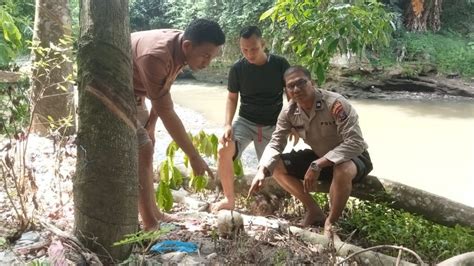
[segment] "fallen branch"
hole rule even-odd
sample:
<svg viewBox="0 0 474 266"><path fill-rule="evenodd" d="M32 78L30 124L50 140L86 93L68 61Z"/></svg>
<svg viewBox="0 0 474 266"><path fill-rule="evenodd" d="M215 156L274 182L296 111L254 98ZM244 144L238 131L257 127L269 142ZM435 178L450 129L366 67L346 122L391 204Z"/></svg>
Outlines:
<svg viewBox="0 0 474 266"><path fill-rule="evenodd" d="M311 232L307 230L292 226L289 227L290 232L300 237L304 241L309 242L313 244L320 244L324 247L328 247L331 243L337 251L335 255L343 257L349 256L345 261L349 258L355 256L362 261L362 265L375 265L379 264L384 265L393 265L397 262L397 258L392 257L387 255L369 250L363 249L357 246L339 241L331 241L323 235ZM399 260L399 265L416 265L414 264L403 260ZM351 256L348 254L352 254Z"/></svg>
<svg viewBox="0 0 474 266"><path fill-rule="evenodd" d="M101 261L96 255L86 248L84 246L76 237L65 232L58 228L52 224L44 220L40 219L39 222L43 227L59 237L66 242L66 246L70 247L74 251L81 256L81 262L79 263L75 261L76 264L98 265L102 265Z"/></svg>

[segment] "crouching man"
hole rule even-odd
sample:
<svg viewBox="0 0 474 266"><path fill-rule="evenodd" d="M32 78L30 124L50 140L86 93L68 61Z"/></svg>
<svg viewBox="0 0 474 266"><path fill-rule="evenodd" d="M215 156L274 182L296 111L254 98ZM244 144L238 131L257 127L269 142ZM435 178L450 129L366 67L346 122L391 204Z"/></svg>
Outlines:
<svg viewBox="0 0 474 266"><path fill-rule="evenodd" d="M300 200L306 208L306 212L302 225L324 225L324 233L328 236L332 235L332 226L341 215L352 189L352 183L360 181L372 170L372 164L367 150L368 146L364 140L358 122L358 116L355 110L345 98L339 94L315 88L315 85L308 70L300 66L292 66L284 73L284 77L287 93L292 97L289 105L281 111L276 127L269 143L265 149L256 175L249 190L249 195L262 187L264 178L272 175L280 186ZM327 218L309 193L318 180L327 180L331 182L329 194L331 208ZM293 129L312 148L283 154L282 153L287 143L287 137Z"/></svg>

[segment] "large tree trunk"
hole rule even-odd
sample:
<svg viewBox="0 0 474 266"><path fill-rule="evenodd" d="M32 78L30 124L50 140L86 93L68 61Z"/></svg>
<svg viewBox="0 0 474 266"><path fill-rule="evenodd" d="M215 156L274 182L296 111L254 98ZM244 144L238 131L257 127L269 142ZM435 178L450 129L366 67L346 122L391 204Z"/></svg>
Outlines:
<svg viewBox="0 0 474 266"><path fill-rule="evenodd" d="M72 76L73 71L71 50L73 46L71 42L63 41L71 37L71 19L69 10L67 4L68 0L36 0L36 9L33 42L32 97L32 107L33 131L42 134L49 134L51 130L60 127L60 133L71 134L75 132ZM68 123L64 122L68 119Z"/></svg>
<svg viewBox="0 0 474 266"><path fill-rule="evenodd" d="M405 25L409 31L419 31L423 32L429 29L435 31L439 31L441 27L441 22L440 18L441 14L442 0L411 0L407 5L405 12L406 19L405 20Z"/></svg>
<svg viewBox="0 0 474 266"><path fill-rule="evenodd" d="M77 138L77 158L76 175L74 179L75 234L88 248L102 256L101 259L107 263L111 263L109 255L115 260L122 260L128 257L132 246L111 247L113 243L136 231L138 227L138 178L137 172L138 160L136 134L136 112L132 87L132 73L128 7L128 0L82 0L80 14L80 34L78 55L79 97L79 130Z"/></svg>

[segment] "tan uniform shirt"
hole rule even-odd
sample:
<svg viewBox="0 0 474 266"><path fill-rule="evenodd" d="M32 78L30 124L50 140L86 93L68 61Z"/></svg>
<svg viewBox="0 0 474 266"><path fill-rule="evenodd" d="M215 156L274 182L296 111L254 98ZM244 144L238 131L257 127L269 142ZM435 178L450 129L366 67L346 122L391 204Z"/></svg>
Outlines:
<svg viewBox="0 0 474 266"><path fill-rule="evenodd" d="M133 82L134 92L136 96L145 96L152 100L155 108L164 109L173 108L173 105L170 93L170 87L185 64L185 58L181 46L183 35L183 31L168 29L155 30L136 32L131 34L132 55L133 65Z"/></svg>
<svg viewBox="0 0 474 266"><path fill-rule="evenodd" d="M297 131L300 137L308 144L318 157L324 157L335 164L339 164L356 157L362 153L368 146L362 137L362 133L358 123L358 116L355 110L345 98L339 94L323 90L315 89L315 100L312 110L308 115L299 107L297 103L291 100L288 106L282 110L278 118L276 129L273 134L270 142L263 153L260 165L265 167L272 173L281 154L287 143L287 137L293 128Z"/></svg>

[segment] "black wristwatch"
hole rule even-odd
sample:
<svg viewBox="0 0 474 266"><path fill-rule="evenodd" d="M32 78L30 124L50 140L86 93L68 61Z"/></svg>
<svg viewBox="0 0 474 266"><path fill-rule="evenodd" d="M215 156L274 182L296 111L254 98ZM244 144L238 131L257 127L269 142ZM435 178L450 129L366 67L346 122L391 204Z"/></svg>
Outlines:
<svg viewBox="0 0 474 266"><path fill-rule="evenodd" d="M313 161L310 165L311 170L314 172L320 172L321 170L321 166L320 168L316 161Z"/></svg>

